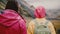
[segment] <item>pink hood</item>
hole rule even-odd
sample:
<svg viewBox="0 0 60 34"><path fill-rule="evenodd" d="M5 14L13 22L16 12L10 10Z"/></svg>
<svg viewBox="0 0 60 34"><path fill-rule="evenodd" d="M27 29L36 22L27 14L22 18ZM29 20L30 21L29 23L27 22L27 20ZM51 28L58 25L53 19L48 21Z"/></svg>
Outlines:
<svg viewBox="0 0 60 34"><path fill-rule="evenodd" d="M13 10L4 10L4 13L2 14L0 14L0 24L4 26L8 26L7 27L11 26L17 22L21 17Z"/></svg>
<svg viewBox="0 0 60 34"><path fill-rule="evenodd" d="M34 14L36 18L44 18L46 13L45 12L45 8L43 6L39 6L35 8Z"/></svg>
<svg viewBox="0 0 60 34"><path fill-rule="evenodd" d="M4 10L4 12L2 14L0 14L0 30L1 30L0 34L2 33L3 34L4 33L4 34L7 34L8 33L8 34L27 34L27 30L26 30L26 24L25 24L24 19L22 19L22 17L20 15L19 16L17 12L14 11L14 10L9 10L8 8L7 10ZM3 28L3 27L9 27L9 28ZM14 29L13 28L14 28ZM5 32L5 33L4 32Z"/></svg>

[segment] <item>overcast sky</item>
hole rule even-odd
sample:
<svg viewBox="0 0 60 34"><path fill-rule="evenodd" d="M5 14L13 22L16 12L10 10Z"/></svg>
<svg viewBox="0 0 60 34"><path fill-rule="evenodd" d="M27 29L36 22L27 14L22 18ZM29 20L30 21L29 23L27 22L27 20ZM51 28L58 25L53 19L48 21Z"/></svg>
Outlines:
<svg viewBox="0 0 60 34"><path fill-rule="evenodd" d="M39 6L37 5L43 6L47 9L60 9L60 0L24 0L26 1L31 5L35 6L33 7Z"/></svg>

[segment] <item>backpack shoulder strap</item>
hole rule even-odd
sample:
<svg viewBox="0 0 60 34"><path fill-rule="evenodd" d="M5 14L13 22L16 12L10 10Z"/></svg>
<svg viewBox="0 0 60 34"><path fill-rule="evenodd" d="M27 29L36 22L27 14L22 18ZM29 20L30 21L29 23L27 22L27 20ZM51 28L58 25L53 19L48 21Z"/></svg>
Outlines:
<svg viewBox="0 0 60 34"><path fill-rule="evenodd" d="M48 19L45 23L46 26L47 24L47 27L49 22Z"/></svg>
<svg viewBox="0 0 60 34"><path fill-rule="evenodd" d="M0 10L0 14L3 14L4 13L3 10Z"/></svg>
<svg viewBox="0 0 60 34"><path fill-rule="evenodd" d="M38 23L36 20L33 20L36 27L37 27Z"/></svg>

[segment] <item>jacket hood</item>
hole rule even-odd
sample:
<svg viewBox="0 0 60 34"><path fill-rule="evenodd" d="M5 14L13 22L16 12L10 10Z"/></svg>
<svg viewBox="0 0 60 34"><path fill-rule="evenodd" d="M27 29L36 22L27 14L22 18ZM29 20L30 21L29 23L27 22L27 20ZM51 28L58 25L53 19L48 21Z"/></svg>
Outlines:
<svg viewBox="0 0 60 34"><path fill-rule="evenodd" d="M1 13L0 16L0 25L8 27L13 25L17 23L21 18L18 14L18 13L15 12L17 11L6 9L8 10L4 10L2 15Z"/></svg>
<svg viewBox="0 0 60 34"><path fill-rule="evenodd" d="M35 9L34 14L36 18L43 18L47 15L44 14L46 14L45 9L43 6L37 6Z"/></svg>

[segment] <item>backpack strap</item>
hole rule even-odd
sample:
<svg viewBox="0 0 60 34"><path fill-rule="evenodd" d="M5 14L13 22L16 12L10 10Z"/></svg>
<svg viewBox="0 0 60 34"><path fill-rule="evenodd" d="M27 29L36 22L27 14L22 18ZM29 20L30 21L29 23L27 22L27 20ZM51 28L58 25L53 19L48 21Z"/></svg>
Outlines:
<svg viewBox="0 0 60 34"><path fill-rule="evenodd" d="M0 14L3 14L4 13L3 10L0 10Z"/></svg>
<svg viewBox="0 0 60 34"><path fill-rule="evenodd" d="M33 20L35 25L34 32L34 34L38 34L36 33L37 31L37 29L36 29L38 25L37 21L35 20Z"/></svg>
<svg viewBox="0 0 60 34"><path fill-rule="evenodd" d="M49 21L46 21L45 24L46 25L48 26Z"/></svg>

